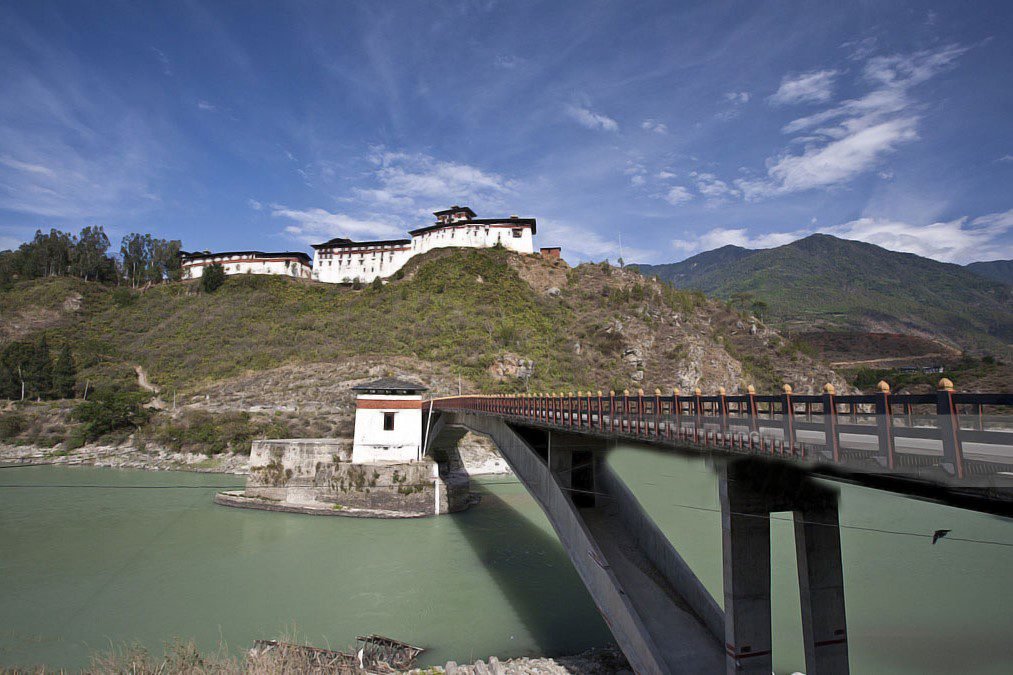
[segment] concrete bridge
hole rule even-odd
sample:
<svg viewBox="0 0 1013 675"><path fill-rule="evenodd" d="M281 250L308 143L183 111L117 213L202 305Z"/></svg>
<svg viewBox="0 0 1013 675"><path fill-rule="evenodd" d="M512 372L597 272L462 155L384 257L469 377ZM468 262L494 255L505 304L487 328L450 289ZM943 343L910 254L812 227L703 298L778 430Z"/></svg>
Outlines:
<svg viewBox="0 0 1013 675"><path fill-rule="evenodd" d="M795 395L787 384L779 395L737 395L670 392L531 394L437 398L427 402L429 439L435 439L446 424L460 425L492 437L518 477L544 510L578 573L637 673L772 673L770 514L780 510L793 512L806 665L808 674L849 673L846 615L836 493L813 477L856 483L909 496L1010 517L1013 513L1013 404L1012 394L962 394L945 378L934 395L893 395L884 382L873 395L838 396L829 384L821 395ZM705 453L717 464L722 513L724 603L719 605L606 462L605 455L620 442L653 445L658 451Z"/></svg>

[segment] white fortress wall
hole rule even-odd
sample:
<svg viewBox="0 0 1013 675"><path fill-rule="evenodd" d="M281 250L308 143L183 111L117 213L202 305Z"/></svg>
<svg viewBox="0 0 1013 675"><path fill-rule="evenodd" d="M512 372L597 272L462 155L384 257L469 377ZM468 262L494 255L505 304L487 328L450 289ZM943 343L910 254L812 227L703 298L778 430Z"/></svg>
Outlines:
<svg viewBox="0 0 1013 675"><path fill-rule="evenodd" d="M181 267L182 279L195 279L201 277L205 266L217 263L222 265L227 275L247 274L278 275L309 279L311 275L311 267L302 261L292 258L262 258L238 256L213 256L215 257L197 259L190 262L184 262Z"/></svg>

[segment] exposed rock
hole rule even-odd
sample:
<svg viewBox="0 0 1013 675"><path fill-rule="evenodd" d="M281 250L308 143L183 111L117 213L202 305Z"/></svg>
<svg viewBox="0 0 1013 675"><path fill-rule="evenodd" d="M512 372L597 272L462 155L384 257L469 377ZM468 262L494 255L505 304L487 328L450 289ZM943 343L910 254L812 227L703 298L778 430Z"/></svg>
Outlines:
<svg viewBox="0 0 1013 675"><path fill-rule="evenodd" d="M561 294L561 290L557 287L550 287L546 292L549 296L553 297L557 297Z"/></svg>

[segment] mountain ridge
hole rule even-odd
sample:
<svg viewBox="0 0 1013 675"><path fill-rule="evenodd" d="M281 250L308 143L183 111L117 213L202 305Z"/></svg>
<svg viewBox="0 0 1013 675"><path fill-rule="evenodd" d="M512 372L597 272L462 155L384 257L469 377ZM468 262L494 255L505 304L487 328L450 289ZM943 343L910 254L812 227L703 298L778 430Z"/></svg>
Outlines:
<svg viewBox="0 0 1013 675"><path fill-rule="evenodd" d="M961 266L825 234L815 234L779 247L753 250L727 246L667 265L636 265L644 276L657 276L682 288L698 290L716 297L736 302L744 309L756 311L781 328L857 329L872 332L896 332L943 339L959 348L1009 354L1013 320L1008 308L1013 298L1013 287L983 276Z"/></svg>

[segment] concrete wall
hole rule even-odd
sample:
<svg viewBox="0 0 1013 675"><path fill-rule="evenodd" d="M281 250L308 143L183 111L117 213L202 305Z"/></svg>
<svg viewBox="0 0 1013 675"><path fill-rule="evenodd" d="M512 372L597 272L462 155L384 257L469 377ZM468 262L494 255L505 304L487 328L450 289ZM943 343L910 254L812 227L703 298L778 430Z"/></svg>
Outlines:
<svg viewBox="0 0 1013 675"><path fill-rule="evenodd" d="M313 506L326 509L339 505L344 508L381 510L390 512L427 515L452 512L466 508L470 502L470 486L467 478L448 471L441 475L437 464L431 460L369 464L350 463L350 444L348 440L327 439L254 441L245 495L297 506Z"/></svg>
<svg viewBox="0 0 1013 675"><path fill-rule="evenodd" d="M314 278L324 283L351 283L357 279L366 284L376 278L386 278L391 276L398 270L415 254L410 247L404 245L372 246L364 244L362 249L335 249L331 251L314 251Z"/></svg>

